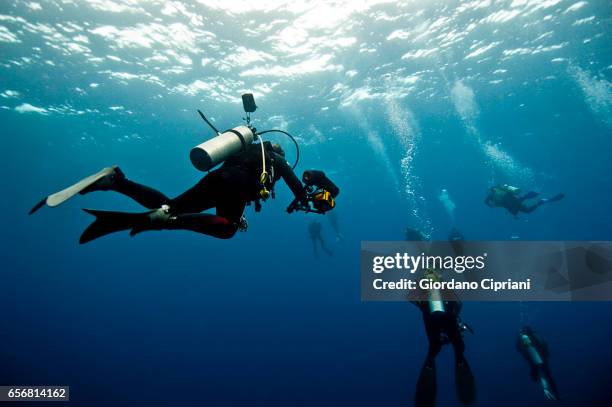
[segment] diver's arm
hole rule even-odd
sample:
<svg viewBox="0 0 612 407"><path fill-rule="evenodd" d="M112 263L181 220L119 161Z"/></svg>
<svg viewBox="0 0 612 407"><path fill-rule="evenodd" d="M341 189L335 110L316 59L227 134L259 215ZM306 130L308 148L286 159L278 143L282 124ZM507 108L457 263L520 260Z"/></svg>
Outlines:
<svg viewBox="0 0 612 407"><path fill-rule="evenodd" d="M282 156L274 152L274 170L282 177L285 182L289 187L295 197L301 201L306 201L306 192L302 183L296 175L283 156Z"/></svg>

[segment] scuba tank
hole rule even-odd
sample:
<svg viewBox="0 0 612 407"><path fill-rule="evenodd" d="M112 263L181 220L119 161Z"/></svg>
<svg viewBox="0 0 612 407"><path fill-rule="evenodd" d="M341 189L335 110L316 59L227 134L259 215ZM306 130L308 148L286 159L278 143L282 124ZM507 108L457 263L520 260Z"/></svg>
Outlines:
<svg viewBox="0 0 612 407"><path fill-rule="evenodd" d="M503 188L507 191L513 194L518 195L520 192L520 188L515 187L507 184L504 184Z"/></svg>
<svg viewBox="0 0 612 407"><path fill-rule="evenodd" d="M234 128L218 134L217 136L198 145L191 150L190 155L190 159L192 163L198 170L207 171L235 154L245 150L247 146L253 142L255 136L252 128L247 126L238 126Z"/></svg>
<svg viewBox="0 0 612 407"><path fill-rule="evenodd" d="M520 338L522 346L524 346L530 361L536 366L540 366L544 364L544 363L539 353L533 344L530 337L523 333Z"/></svg>
<svg viewBox="0 0 612 407"><path fill-rule="evenodd" d="M243 107L246 114L245 120L246 125L238 126L226 131L222 133L212 124L200 110L196 110L200 116L204 121L217 135L217 136L193 148L190 153L190 159L192 163L198 170L207 171L236 154L245 151L248 146L251 145L256 138L263 142L261 135L274 132L284 134L292 140L296 148L296 160L291 169L295 169L298 163L300 154L298 143L292 135L285 131L277 129L266 130L258 132L251 124L251 120L250 113L254 112L257 108L252 94L247 93L242 95ZM264 153L262 149L262 159L263 163L262 167L266 168ZM262 174L262 180L267 173L264 170Z"/></svg>
<svg viewBox="0 0 612 407"><path fill-rule="evenodd" d="M430 314L433 316L438 315L445 313L445 309L444 302L440 293L439 289L433 289L429 291L429 298L428 302Z"/></svg>
<svg viewBox="0 0 612 407"><path fill-rule="evenodd" d="M441 293L439 289L429 289L428 292L428 308L431 316L440 316L446 312L444 301ZM441 280L439 273L434 270L427 270L425 273L425 277L437 282Z"/></svg>

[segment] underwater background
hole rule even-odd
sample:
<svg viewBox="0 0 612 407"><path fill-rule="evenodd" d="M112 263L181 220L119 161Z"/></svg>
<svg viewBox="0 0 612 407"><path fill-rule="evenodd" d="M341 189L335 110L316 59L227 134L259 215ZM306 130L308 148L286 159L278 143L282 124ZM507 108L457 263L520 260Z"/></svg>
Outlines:
<svg viewBox="0 0 612 407"><path fill-rule="evenodd" d="M271 406L412 405L416 380L428 348L420 312L408 303L364 303L360 301L359 246L361 240L403 240L407 226L443 241L454 226L469 240L611 240L612 62L610 1L543 0L475 1L234 1L42 0L0 2L0 90L2 223L0 281L0 385L70 385L72 405L267 405ZM297 173L310 168L323 169L341 189L334 214L339 233L326 216L285 213L291 194L282 182L259 214L247 207L249 230L225 241L187 232L117 233L81 247L77 242L81 232L93 219L79 208L143 211L135 202L114 193L91 193L29 217L26 212L43 197L107 166L118 163L129 178L176 196L204 176L189 163L189 149L213 135L195 112L201 108L222 130L242 123L241 93L253 92L259 108L252 116L257 129L281 128L297 136L302 153ZM566 406L610 406L612 309L611 303L470 303L464 303L462 317L476 332L465 337L467 357L477 379L479 406L539 406L546 402L515 346L516 333L528 322L550 345L552 371ZM483 202L489 186L504 182L549 196L564 191L567 198L516 220L502 210L487 208ZM446 346L438 358L438 406L456 406L452 350ZM323 222L324 237L334 256L314 255L307 227L313 219ZM281 136L272 139L282 143L292 163L296 149Z"/></svg>

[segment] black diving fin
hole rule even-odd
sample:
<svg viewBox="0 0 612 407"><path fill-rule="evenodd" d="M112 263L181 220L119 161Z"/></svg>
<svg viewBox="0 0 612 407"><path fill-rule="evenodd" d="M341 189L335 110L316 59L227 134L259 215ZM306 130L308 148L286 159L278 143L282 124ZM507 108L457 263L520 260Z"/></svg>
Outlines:
<svg viewBox="0 0 612 407"><path fill-rule="evenodd" d="M457 395L462 405L468 405L474 403L476 400L476 386L474 376L468 363L464 358L464 360L456 364L455 378L456 384Z"/></svg>
<svg viewBox="0 0 612 407"><path fill-rule="evenodd" d="M435 365L431 365L425 364L422 368L418 380L415 395L415 407L435 407L436 392L437 386Z"/></svg>
<svg viewBox="0 0 612 407"><path fill-rule="evenodd" d="M80 238L79 243L83 244L91 241L103 236L116 232L140 227L148 222L150 214L156 211L150 211L138 213L95 210L88 209L82 209L86 212L96 217L96 220L86 228Z"/></svg>
<svg viewBox="0 0 612 407"><path fill-rule="evenodd" d="M553 197L548 199L548 202L556 202L562 200L565 196L565 194L563 193L559 193Z"/></svg>

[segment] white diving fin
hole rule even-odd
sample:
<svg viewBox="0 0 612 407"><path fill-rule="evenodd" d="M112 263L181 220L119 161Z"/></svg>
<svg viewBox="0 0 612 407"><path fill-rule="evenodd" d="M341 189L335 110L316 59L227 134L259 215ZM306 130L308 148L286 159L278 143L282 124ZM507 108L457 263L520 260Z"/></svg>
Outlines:
<svg viewBox="0 0 612 407"><path fill-rule="evenodd" d="M52 194L44 198L29 211L30 215L37 211L45 204L50 207L56 207L74 196L101 179L108 175L113 173L117 167L116 165L104 168L98 172L89 176L66 188L58 192Z"/></svg>

